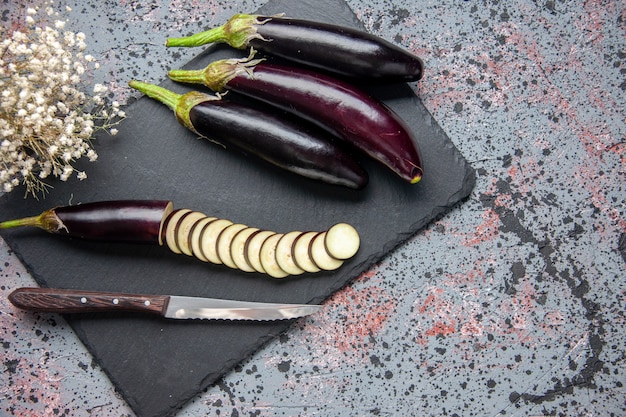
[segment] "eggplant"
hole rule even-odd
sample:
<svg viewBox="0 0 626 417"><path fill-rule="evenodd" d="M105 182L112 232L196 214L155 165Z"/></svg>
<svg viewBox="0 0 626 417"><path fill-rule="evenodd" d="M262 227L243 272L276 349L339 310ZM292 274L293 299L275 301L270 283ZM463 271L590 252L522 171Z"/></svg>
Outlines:
<svg viewBox="0 0 626 417"><path fill-rule="evenodd" d="M265 102L310 121L325 129L354 146L385 165L406 181L414 184L421 180L423 172L420 154L416 139L403 120L392 110L383 103L353 85L343 81L311 70L269 63L261 59L252 59L252 55L245 59L226 59L213 62L202 70L170 70L168 74L172 80L187 83L202 84L217 92L229 90Z"/></svg>
<svg viewBox="0 0 626 417"><path fill-rule="evenodd" d="M294 117L281 117L276 113L234 102L225 100L220 97L194 91L180 95L157 85L131 80L130 86L163 103L174 111L179 122L200 136L207 138L224 146L230 145L246 153L252 154L274 165L304 177L354 189L362 189L368 182L368 174L346 149L342 148L332 136L310 124Z"/></svg>
<svg viewBox="0 0 626 417"><path fill-rule="evenodd" d="M237 14L223 25L188 37L166 39L166 46L174 47L178 46L187 47L199 46L209 43L226 43L235 48L240 49L251 47L257 50L340 76L360 81L370 81L383 83L416 81L422 79L424 66L421 58L400 47L370 33L350 28L306 20L272 16Z"/></svg>
<svg viewBox="0 0 626 417"><path fill-rule="evenodd" d="M204 262L219 264L246 272L260 272L275 278L282 278L303 273L335 270L358 252L361 238L355 228L347 223L337 223L325 231L292 232L282 233L257 228L210 216L188 209L174 209L172 201L158 200L116 200L86 203L78 205L52 208L36 216L0 222L0 230L32 225L50 233L79 239L116 242L141 243L166 246L174 253L193 256Z"/></svg>
<svg viewBox="0 0 626 417"><path fill-rule="evenodd" d="M162 224L174 208L172 202L160 200L126 200L124 201L109 201L57 207L45 211L39 215L0 223L0 229L6 229L25 226L36 226L50 233L76 238L90 240L135 243L161 244Z"/></svg>

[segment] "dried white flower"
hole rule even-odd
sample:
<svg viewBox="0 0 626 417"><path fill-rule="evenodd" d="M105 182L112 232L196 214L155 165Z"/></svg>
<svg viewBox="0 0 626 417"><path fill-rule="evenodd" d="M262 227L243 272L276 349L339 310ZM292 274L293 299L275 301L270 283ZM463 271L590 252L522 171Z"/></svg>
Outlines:
<svg viewBox="0 0 626 417"><path fill-rule="evenodd" d="M79 180L87 179L87 174L74 168L73 163L84 157L93 162L99 157L91 145L93 134L100 130L109 130L112 135L118 131L111 128L126 116L116 101L109 106L104 96L109 88L97 83L93 88L93 95L85 94L82 90L84 83L81 76L99 67L93 56L83 54L86 46L84 33L75 33L65 29L66 22L56 19L51 26L36 27L36 19L40 12L38 8L31 7L26 9L25 28L9 34L4 32L0 46L0 191L9 193L22 183L26 186L26 194L36 196L45 193L49 185L42 181L51 175L66 182L74 173ZM49 6L44 9L47 15L55 18L59 15Z"/></svg>

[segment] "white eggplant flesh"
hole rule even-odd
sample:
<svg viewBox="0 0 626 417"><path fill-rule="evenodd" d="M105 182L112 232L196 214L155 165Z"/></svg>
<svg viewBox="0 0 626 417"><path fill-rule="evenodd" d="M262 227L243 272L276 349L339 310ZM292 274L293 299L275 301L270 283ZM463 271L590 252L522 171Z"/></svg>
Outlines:
<svg viewBox="0 0 626 417"><path fill-rule="evenodd" d="M321 270L313 261L310 254L310 248L312 240L320 233L318 232L310 231L302 234L295 240L293 249L294 261L297 263L298 267L309 273L315 273Z"/></svg>
<svg viewBox="0 0 626 417"><path fill-rule="evenodd" d="M202 213L185 209L179 209L171 212L163 223L162 241L172 252L196 257L202 261L220 265L250 273L262 273L278 279L302 274L336 270L347 260L356 254L360 245L359 235L354 227L346 223L337 223L326 231L310 231L306 232L294 231L283 233L265 230L224 219L207 216Z"/></svg>
<svg viewBox="0 0 626 417"><path fill-rule="evenodd" d="M294 240L303 233L298 231L293 231L285 234L279 241L276 250L276 260L281 269L290 275L299 275L306 272L295 263L293 252Z"/></svg>
<svg viewBox="0 0 626 417"><path fill-rule="evenodd" d="M263 267L261 263L260 255L262 246L266 239L275 234L275 232L266 230L262 230L255 234L250 237L246 245L245 254L248 262L256 272L265 273L265 269Z"/></svg>
<svg viewBox="0 0 626 417"><path fill-rule="evenodd" d="M254 272L255 270L248 261L246 255L246 245L251 237L253 235L259 231L259 229L251 227L247 227L244 229L239 231L232 240L230 248L232 260L236 268L246 272Z"/></svg>
<svg viewBox="0 0 626 417"><path fill-rule="evenodd" d="M218 219L211 223L205 228L205 232L200 237L201 243L200 247L204 255L211 263L218 264L223 264L222 260L219 258L217 248L217 241L221 232L233 223L231 221L223 219Z"/></svg>
<svg viewBox="0 0 626 417"><path fill-rule="evenodd" d="M176 245L184 255L192 256L193 252L191 246L191 230L198 222L206 217L203 213L192 211L184 215L179 222L177 230L175 232L175 239Z"/></svg>
<svg viewBox="0 0 626 417"><path fill-rule="evenodd" d="M325 238L328 232L324 232L319 234L312 240L310 248L310 253L313 260L318 267L323 270L334 270L338 268L342 265L344 261L337 259L333 257L327 252L325 244Z"/></svg>
<svg viewBox="0 0 626 417"><path fill-rule="evenodd" d="M208 258L204 254L201 248L201 241L200 237L206 227L212 222L219 219L215 217L205 217L199 221L195 224L191 234L190 235L191 249L193 254L199 259L205 262L209 262Z"/></svg>
<svg viewBox="0 0 626 417"><path fill-rule="evenodd" d="M328 253L336 259L345 260L354 256L360 247L360 238L358 233L354 227L346 223L338 223L329 229L326 234L324 242Z"/></svg>
<svg viewBox="0 0 626 417"><path fill-rule="evenodd" d="M236 265L232 258L232 252L231 247L234 239L237 234L241 231L247 228L247 226L242 224L232 224L223 230L218 237L217 246L217 252L218 256L224 265L234 269L236 268Z"/></svg>
<svg viewBox="0 0 626 417"><path fill-rule="evenodd" d="M276 259L276 250L278 243L283 236L281 233L277 233L266 239L261 249L260 257L261 263L266 273L267 274L274 278L285 278L289 274L280 268L280 267Z"/></svg>

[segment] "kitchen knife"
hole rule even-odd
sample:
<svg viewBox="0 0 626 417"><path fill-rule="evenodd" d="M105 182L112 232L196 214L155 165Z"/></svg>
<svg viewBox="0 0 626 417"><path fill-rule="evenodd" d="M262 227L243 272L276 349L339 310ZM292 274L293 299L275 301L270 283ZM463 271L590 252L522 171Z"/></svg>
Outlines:
<svg viewBox="0 0 626 417"><path fill-rule="evenodd" d="M173 319L247 320L260 321L289 319L301 317L315 313L321 309L320 305L266 303L170 295L155 295L116 293L62 289L34 288L18 288L8 296L9 301L18 308L33 311L61 313L112 312L134 312L154 314Z"/></svg>

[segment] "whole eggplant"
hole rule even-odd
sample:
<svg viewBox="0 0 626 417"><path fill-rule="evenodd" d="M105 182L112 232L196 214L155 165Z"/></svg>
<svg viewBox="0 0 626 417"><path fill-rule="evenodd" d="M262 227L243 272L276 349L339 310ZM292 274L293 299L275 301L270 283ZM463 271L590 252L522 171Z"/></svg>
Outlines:
<svg viewBox="0 0 626 417"><path fill-rule="evenodd" d="M351 84L327 75L301 68L272 64L260 59L252 59L252 55L245 59L228 59L215 61L202 70L169 70L169 77L173 80L181 82L202 84L218 92L229 90L273 105L285 111L293 113L331 132L385 165L406 181L414 184L421 180L423 172L418 144L412 133L401 118L383 103Z"/></svg>
<svg viewBox="0 0 626 417"><path fill-rule="evenodd" d="M368 182L368 174L354 158L334 140L332 136L310 124L292 117L282 117L274 112L266 111L239 103L225 100L220 97L193 91L180 95L157 85L131 80L130 86L165 104L175 112L179 122L199 135L226 146L231 145L241 150L254 155L274 165L299 175L331 184L343 186L354 189L362 189Z"/></svg>
<svg viewBox="0 0 626 417"><path fill-rule="evenodd" d="M417 81L423 77L423 62L419 57L400 47L372 34L351 28L307 20L273 16L238 14L221 26L183 38L168 38L166 46L198 46L210 43L226 43L237 49L244 49L248 47L340 76L360 81L389 82Z"/></svg>

